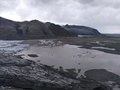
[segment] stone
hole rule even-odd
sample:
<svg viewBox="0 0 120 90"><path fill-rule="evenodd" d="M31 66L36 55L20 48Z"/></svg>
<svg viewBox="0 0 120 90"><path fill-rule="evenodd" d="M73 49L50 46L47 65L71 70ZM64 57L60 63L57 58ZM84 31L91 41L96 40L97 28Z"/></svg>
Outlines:
<svg viewBox="0 0 120 90"><path fill-rule="evenodd" d="M38 57L40 57L36 54L28 54L29 57L35 57L33 58Z"/></svg>

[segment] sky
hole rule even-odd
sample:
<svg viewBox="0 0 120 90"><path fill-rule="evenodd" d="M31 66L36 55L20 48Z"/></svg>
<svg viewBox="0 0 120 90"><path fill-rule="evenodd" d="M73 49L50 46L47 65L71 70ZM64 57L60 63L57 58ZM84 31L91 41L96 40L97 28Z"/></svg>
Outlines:
<svg viewBox="0 0 120 90"><path fill-rule="evenodd" d="M2 17L16 21L23 21L28 20L28 21L36 19L43 22L50 22L62 25L68 24L71 25L82 25L92 27L97 29L102 33L120 33L120 0L0 0L0 16Z"/></svg>

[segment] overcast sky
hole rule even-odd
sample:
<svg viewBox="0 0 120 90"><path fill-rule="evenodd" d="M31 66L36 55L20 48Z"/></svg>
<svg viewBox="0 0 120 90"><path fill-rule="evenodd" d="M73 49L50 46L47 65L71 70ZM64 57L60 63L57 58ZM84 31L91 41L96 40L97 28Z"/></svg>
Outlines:
<svg viewBox="0 0 120 90"><path fill-rule="evenodd" d="M44 22L52 22L54 23L63 25L64 24L68 24L73 25L71 24L79 25L83 25L92 27L97 29L102 33L120 33L120 0L0 0L0 16L6 18L17 21L21 21L28 20L37 19Z"/></svg>

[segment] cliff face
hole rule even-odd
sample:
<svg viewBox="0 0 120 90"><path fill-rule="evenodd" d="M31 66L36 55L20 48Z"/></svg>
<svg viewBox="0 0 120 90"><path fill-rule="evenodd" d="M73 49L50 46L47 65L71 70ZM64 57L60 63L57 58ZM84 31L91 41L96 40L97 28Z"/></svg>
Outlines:
<svg viewBox="0 0 120 90"><path fill-rule="evenodd" d="M68 31L61 27L61 26L53 24L54 23L44 23L37 20L33 20L29 22L27 21L21 22L17 22L10 20L0 17L0 39L34 39L45 38L60 37L72 36L72 34Z"/></svg>
<svg viewBox="0 0 120 90"><path fill-rule="evenodd" d="M90 27L82 26L70 25L66 25L62 27L64 28L72 33L76 34L77 35L100 35L100 32L96 29Z"/></svg>

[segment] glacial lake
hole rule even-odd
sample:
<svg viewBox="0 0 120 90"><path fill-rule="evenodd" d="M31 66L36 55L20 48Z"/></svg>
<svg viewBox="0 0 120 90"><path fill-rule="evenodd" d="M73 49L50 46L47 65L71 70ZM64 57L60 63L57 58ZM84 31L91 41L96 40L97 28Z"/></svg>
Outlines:
<svg viewBox="0 0 120 90"><path fill-rule="evenodd" d="M81 70L80 74L83 75L86 70L95 69L105 69L116 74L120 75L120 55L106 53L101 51L86 49L82 48L78 48L81 46L70 45L66 44L67 45L52 46L52 47L48 45L49 46L39 45L41 46L37 45L22 44L20 43L24 41L6 41L0 40L0 52L3 53L14 53L18 55L23 55L22 57L26 59L30 59L35 61L39 63L47 64L48 65L56 67L54 68L59 68L61 66L65 69L71 69L75 68L76 70L81 69ZM28 54L36 54L40 57L33 58L28 56ZM51 44L51 43L54 44L54 42L47 41ZM43 44L46 42L42 43Z"/></svg>
<svg viewBox="0 0 120 90"><path fill-rule="evenodd" d="M19 54L23 54L22 58L34 60L37 62L38 62L52 66L56 67L54 68L59 68L61 66L65 69L73 69L75 68L77 73L78 69L81 69L80 75L84 75L84 73L86 70L93 69L105 69L116 74L120 75L120 55L112 54L107 53L95 50L86 49L82 48L78 48L80 47L74 45L70 45L66 44L66 45L50 47L48 46L29 46L31 47L27 50L25 50L19 53ZM28 54L36 54L40 57L33 58L35 57L29 57Z"/></svg>

